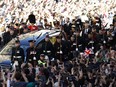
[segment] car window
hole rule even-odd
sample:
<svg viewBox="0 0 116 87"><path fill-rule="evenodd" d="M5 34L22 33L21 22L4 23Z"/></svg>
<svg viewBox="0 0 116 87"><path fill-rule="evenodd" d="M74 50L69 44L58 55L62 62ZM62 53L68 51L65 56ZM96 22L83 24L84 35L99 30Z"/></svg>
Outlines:
<svg viewBox="0 0 116 87"><path fill-rule="evenodd" d="M6 54L10 55L11 54L11 50L13 46L8 46L8 47L4 49L1 53L1 54L8 55Z"/></svg>
<svg viewBox="0 0 116 87"><path fill-rule="evenodd" d="M5 46L4 47L1 51L0 54L3 55L11 55L12 53L12 47L14 47L16 38L13 39ZM23 35L22 35L18 38L21 40L22 40L30 36L32 34L25 34ZM23 47L22 46L22 48L23 48Z"/></svg>
<svg viewBox="0 0 116 87"><path fill-rule="evenodd" d="M14 46L15 42L14 38L13 40L8 43L1 51L0 54L3 55L10 55L12 51L12 47Z"/></svg>

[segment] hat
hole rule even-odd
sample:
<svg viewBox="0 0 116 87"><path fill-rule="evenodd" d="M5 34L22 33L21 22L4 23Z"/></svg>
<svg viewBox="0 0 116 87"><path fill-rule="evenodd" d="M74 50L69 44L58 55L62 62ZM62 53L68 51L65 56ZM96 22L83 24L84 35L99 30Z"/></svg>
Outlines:
<svg viewBox="0 0 116 87"><path fill-rule="evenodd" d="M43 54L41 54L40 57L45 57L45 55Z"/></svg>
<svg viewBox="0 0 116 87"><path fill-rule="evenodd" d="M37 42L34 40L30 40L27 42Z"/></svg>
<svg viewBox="0 0 116 87"><path fill-rule="evenodd" d="M57 40L58 39L62 38L60 36L56 36Z"/></svg>
<svg viewBox="0 0 116 87"><path fill-rule="evenodd" d="M20 41L18 40L16 40L15 43L20 43Z"/></svg>
<svg viewBox="0 0 116 87"><path fill-rule="evenodd" d="M46 38L49 38L49 35L46 35Z"/></svg>

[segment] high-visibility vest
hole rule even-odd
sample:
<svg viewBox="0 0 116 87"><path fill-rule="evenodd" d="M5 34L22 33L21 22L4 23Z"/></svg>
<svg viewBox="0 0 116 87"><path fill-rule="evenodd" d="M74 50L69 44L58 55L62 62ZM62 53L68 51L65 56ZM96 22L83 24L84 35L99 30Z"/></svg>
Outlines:
<svg viewBox="0 0 116 87"><path fill-rule="evenodd" d="M57 38L54 37L50 38L51 43L54 44L55 44L56 40L56 39Z"/></svg>
<svg viewBox="0 0 116 87"><path fill-rule="evenodd" d="M38 64L40 64L45 65L46 63L41 61L40 59L38 62Z"/></svg>

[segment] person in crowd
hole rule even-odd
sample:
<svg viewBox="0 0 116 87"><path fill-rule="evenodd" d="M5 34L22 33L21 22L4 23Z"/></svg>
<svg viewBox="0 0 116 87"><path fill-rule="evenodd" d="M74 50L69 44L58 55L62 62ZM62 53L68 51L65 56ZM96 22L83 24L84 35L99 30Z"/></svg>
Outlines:
<svg viewBox="0 0 116 87"><path fill-rule="evenodd" d="M81 19L80 16L76 16L75 19L77 29L80 30L82 29L83 24Z"/></svg>
<svg viewBox="0 0 116 87"><path fill-rule="evenodd" d="M48 55L49 60L51 60L53 56L53 51L54 53L53 48L53 46L50 40L50 39L49 35L47 35L43 44L42 43L42 48L41 48L43 55L44 53L47 57Z"/></svg>
<svg viewBox="0 0 116 87"><path fill-rule="evenodd" d="M3 43L4 45L8 43L10 40L9 36L10 38L10 30L11 32L10 26L7 26L8 30L4 32L6 33L3 33Z"/></svg>
<svg viewBox="0 0 116 87"><path fill-rule="evenodd" d="M21 23L20 28L20 34L25 34L29 32L29 30L26 24L27 23Z"/></svg>
<svg viewBox="0 0 116 87"><path fill-rule="evenodd" d="M84 24L84 28L82 34L82 35L84 38L85 40L88 35L89 33L90 35L91 29L89 21L85 21Z"/></svg>
<svg viewBox="0 0 116 87"><path fill-rule="evenodd" d="M32 64L34 67L37 63L38 58L37 60L38 57L37 56L37 52L38 52L36 47L35 49L35 40L29 40L29 44L30 46L31 47L27 48L26 53L26 62L28 62Z"/></svg>
<svg viewBox="0 0 116 87"><path fill-rule="evenodd" d="M73 59L75 57L76 47L76 41L74 35L70 38L69 44L70 48L69 46L70 50L69 52L71 53L69 54L71 59Z"/></svg>
<svg viewBox="0 0 116 87"><path fill-rule="evenodd" d="M12 48L12 52L11 59L12 64L16 64L19 68L24 61L25 61L24 52L23 48L20 47L20 42L21 41L17 40L15 42L15 47ZM17 65L17 63L18 63L18 64Z"/></svg>
<svg viewBox="0 0 116 87"><path fill-rule="evenodd" d="M5 82L6 80L2 67L0 67L0 87L5 87L6 86Z"/></svg>
<svg viewBox="0 0 116 87"><path fill-rule="evenodd" d="M20 72L15 70L11 78L11 84L10 85L11 87L26 87L28 80L26 77L23 71ZM24 81L21 81L22 78L24 79ZM25 82L24 82L25 81Z"/></svg>
<svg viewBox="0 0 116 87"><path fill-rule="evenodd" d="M61 62L65 60L66 59L67 59L66 53L67 54L68 54L68 50L66 49L68 49L67 44L67 42L62 40L62 37L60 36L55 37L57 38L57 40L54 45L55 58L60 60Z"/></svg>
<svg viewBox="0 0 116 87"><path fill-rule="evenodd" d="M35 69L31 63L23 63L21 66L21 68L23 72L25 75L25 76L27 79L29 83L34 82L35 82L35 79L36 73ZM39 72L38 71L38 73L39 73Z"/></svg>
<svg viewBox="0 0 116 87"><path fill-rule="evenodd" d="M70 19L68 18L67 17L65 24L63 26L64 30L67 35L70 35L71 27Z"/></svg>
<svg viewBox="0 0 116 87"><path fill-rule="evenodd" d="M36 25L32 24L28 26L29 30L32 31L38 30L38 27Z"/></svg>
<svg viewBox="0 0 116 87"><path fill-rule="evenodd" d="M41 53L40 58L38 61L38 65L46 66L45 56L46 55L42 54Z"/></svg>
<svg viewBox="0 0 116 87"><path fill-rule="evenodd" d="M28 19L31 24L35 24L36 23L36 19L34 14L33 13L32 11L31 13L28 17Z"/></svg>

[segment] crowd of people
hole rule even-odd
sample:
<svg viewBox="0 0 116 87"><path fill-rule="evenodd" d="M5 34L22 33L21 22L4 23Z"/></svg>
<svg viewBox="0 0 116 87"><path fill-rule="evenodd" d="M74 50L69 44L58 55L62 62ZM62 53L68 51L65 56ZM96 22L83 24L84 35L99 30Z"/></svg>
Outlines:
<svg viewBox="0 0 116 87"><path fill-rule="evenodd" d="M46 17L49 23L54 21L55 20L61 21L60 20L63 15L64 19L63 17L64 20L67 16L68 17L71 19L75 18L73 17L80 15L83 20L81 21L87 20L89 16L101 16L103 20L104 24L103 22L104 25L108 23L109 22L111 23L112 21L110 20L114 14L114 11L116 11L116 7L115 5L116 1L114 0L83 0L22 0L18 1L14 0L4 0L6 1L1 1L0 5L2 8L0 10L0 14L1 26L3 26L12 22L26 22L27 18L31 11L32 12L36 15L37 22L36 20L37 25L41 25L41 21L42 23ZM57 3L56 1L57 1L59 2ZM23 4L24 3L26 4Z"/></svg>
<svg viewBox="0 0 116 87"><path fill-rule="evenodd" d="M0 40L1 42L1 48L14 38L19 36L19 35L27 33L32 31L44 29L60 29L60 35L55 37L53 42L49 36L50 35L46 35L45 40L43 40L42 45L35 47L35 40L30 40L29 43L30 47L24 52L23 48L20 47L20 40L16 39L15 45L12 49L11 60L12 68L3 70L1 66L0 71L0 87L58 87L116 87L116 5L115 7L116 1L114 0L20 0L19 3L18 0L6 0L3 2L1 1L0 5L3 9L0 9L1 23L1 28L2 36Z"/></svg>

